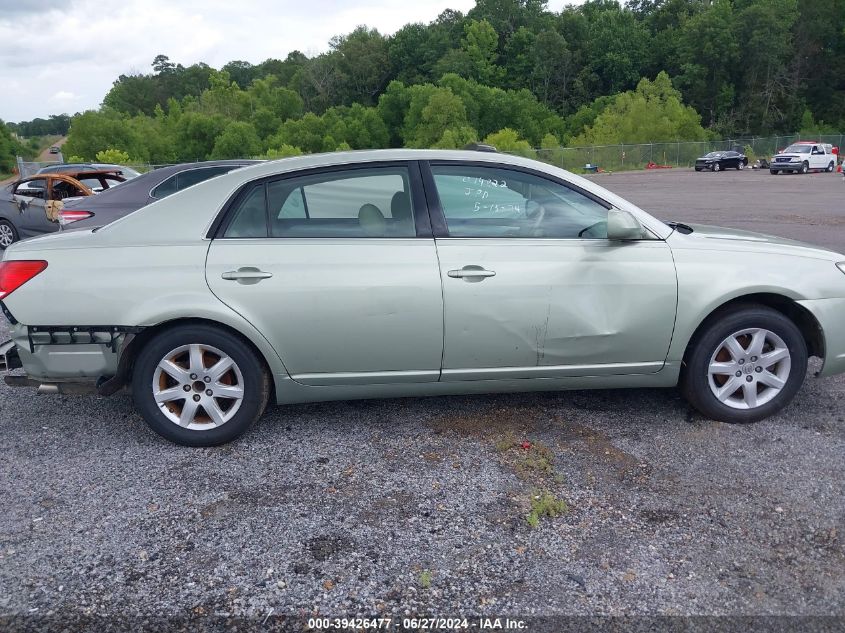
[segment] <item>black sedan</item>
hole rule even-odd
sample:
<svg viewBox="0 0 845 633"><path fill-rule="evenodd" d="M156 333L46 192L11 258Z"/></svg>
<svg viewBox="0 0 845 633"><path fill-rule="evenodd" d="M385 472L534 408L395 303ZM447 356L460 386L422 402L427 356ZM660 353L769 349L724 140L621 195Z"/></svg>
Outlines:
<svg viewBox="0 0 845 633"><path fill-rule="evenodd" d="M262 161L242 159L244 160L224 160L182 164L164 167L141 175L93 197L79 199L66 202L59 214L59 224L64 228L92 228L105 225L155 201L210 178Z"/></svg>
<svg viewBox="0 0 845 633"><path fill-rule="evenodd" d="M748 164L748 158L743 154L736 151L715 151L709 153L704 156L697 159L695 165L695 171L709 170L710 171L720 171L729 168L741 170L745 168Z"/></svg>

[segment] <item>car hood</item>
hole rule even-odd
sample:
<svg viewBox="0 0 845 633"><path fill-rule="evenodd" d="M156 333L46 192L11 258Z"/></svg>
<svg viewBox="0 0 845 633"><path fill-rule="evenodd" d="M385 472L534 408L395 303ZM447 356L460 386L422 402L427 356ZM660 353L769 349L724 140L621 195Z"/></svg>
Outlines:
<svg viewBox="0 0 845 633"><path fill-rule="evenodd" d="M810 155L809 154L789 153L780 153L775 155L775 158L783 157L796 158L809 157Z"/></svg>
<svg viewBox="0 0 845 633"><path fill-rule="evenodd" d="M781 237L738 229L706 225L690 224L693 232L689 234L683 234L675 230L669 239L670 245L715 250L748 251L776 253L835 261L842 261L845 256L834 251L795 240Z"/></svg>

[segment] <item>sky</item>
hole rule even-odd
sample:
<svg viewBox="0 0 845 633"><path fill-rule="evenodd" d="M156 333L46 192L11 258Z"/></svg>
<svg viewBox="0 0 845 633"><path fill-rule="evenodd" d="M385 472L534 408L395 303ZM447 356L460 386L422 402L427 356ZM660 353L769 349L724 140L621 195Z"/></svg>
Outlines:
<svg viewBox="0 0 845 633"><path fill-rule="evenodd" d="M0 0L0 120L14 122L97 108L119 74L148 73L155 55L166 54L172 62L187 66L202 61L217 69L230 60L243 60L256 64L270 57L282 59L294 49L311 56L327 50L330 39L363 24L390 35L408 22L429 22L447 8L466 12L474 6L474 0L285 0L121 0L109 3L95 0ZM548 9L558 11L568 4L580 4L582 0L549 0Z"/></svg>

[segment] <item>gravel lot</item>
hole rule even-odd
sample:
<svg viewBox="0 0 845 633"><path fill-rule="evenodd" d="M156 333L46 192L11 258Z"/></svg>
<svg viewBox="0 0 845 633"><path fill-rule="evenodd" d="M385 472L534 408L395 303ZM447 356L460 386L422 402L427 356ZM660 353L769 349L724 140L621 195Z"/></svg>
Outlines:
<svg viewBox="0 0 845 633"><path fill-rule="evenodd" d="M0 384L0 615L15 616L4 628L45 626L54 618L73 627L143 626L144 618L167 616L171 623L237 616L259 626L268 614L499 616L564 615L845 615L845 378L809 379L793 403L783 414L751 426L732 426L702 419L672 390L638 390L352 402L272 408L244 440L218 449L185 449L167 443L147 430L124 393L108 399L84 396L44 396ZM845 188L838 175L776 176L752 172L714 174L670 171L596 176L598 182L664 218L736 226L793 237L845 250L845 220L840 201ZM566 503L566 510L530 528L525 516L539 493Z"/></svg>

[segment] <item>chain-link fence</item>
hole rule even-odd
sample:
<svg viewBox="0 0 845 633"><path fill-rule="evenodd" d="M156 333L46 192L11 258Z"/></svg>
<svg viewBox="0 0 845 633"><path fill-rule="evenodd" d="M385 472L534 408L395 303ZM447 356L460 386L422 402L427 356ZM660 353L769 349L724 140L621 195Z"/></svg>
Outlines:
<svg viewBox="0 0 845 633"><path fill-rule="evenodd" d="M631 169L642 169L651 164L678 167L692 167L696 159L709 152L734 149L747 153L750 162L762 158L770 160L772 156L797 140L812 140L842 148L845 141L845 134L815 136L807 139L794 134L789 136L737 138L714 141L690 142L668 142L577 147L566 147L532 150L531 157L574 172L601 170L612 171Z"/></svg>

